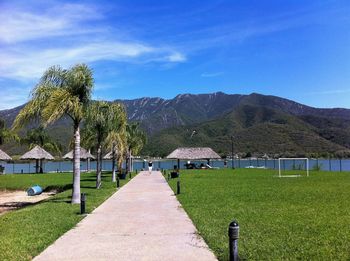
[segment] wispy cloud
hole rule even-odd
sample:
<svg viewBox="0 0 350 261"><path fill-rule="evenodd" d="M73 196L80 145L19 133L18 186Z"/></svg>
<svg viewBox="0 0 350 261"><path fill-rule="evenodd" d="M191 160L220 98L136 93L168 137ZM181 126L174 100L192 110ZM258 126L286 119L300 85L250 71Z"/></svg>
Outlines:
<svg viewBox="0 0 350 261"><path fill-rule="evenodd" d="M311 95L329 95L342 94L346 94L350 93L350 89L336 89L334 90L325 90L321 91L309 92L306 94Z"/></svg>
<svg viewBox="0 0 350 261"><path fill-rule="evenodd" d="M19 105L23 104L28 100L29 96L30 88L24 87L4 87L1 85L0 87L1 91L0 93L1 95L0 110L5 109L12 108Z"/></svg>
<svg viewBox="0 0 350 261"><path fill-rule="evenodd" d="M19 9L4 11L0 13L0 20L2 21L2 25L0 28L0 41L7 43L17 43L23 41L59 36L65 36L90 33L100 31L105 29L93 27L81 27L81 22L92 20L101 19L104 17L95 11L95 7L78 4L63 4L53 6L42 12L38 13L31 12Z"/></svg>
<svg viewBox="0 0 350 261"><path fill-rule="evenodd" d="M40 13L20 7L13 8L0 13L0 18L2 25L0 29L0 43L2 47L0 51L0 77L10 79L25 80L38 78L47 67L58 64L64 67L80 62L89 63L102 61L133 62L141 63L154 62L178 63L186 60L186 56L173 48L148 44L132 38L126 39L103 23L104 16L103 12L94 6L78 4L62 4L53 2L48 8L43 7Z"/></svg>
<svg viewBox="0 0 350 261"><path fill-rule="evenodd" d="M214 77L216 77L224 74L224 72L213 72L211 73L203 73L202 72L201 77L207 78Z"/></svg>

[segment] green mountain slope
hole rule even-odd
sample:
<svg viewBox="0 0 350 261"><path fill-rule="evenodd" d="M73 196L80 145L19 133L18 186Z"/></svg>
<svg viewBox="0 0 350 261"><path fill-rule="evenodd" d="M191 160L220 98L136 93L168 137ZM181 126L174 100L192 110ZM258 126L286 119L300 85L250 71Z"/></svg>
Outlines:
<svg viewBox="0 0 350 261"><path fill-rule="evenodd" d="M156 135L150 138L148 143L144 150L144 154L157 155L165 156L174 149L181 146L208 146L212 148L223 155L227 155L231 153L231 136L234 136L234 153L271 154L276 154L288 156L302 156L313 153L325 154L330 153L335 154L348 149L343 145L343 140L349 139L349 134L346 135L343 126L336 126L340 119L327 119L328 123L318 126L311 120L315 121L315 117L300 117L288 114L281 111L265 107L245 104L238 107L231 112L217 119L196 124L165 129ZM336 134L343 131L345 136L341 141L340 138L335 138ZM332 134L333 140L329 139L323 135L325 133ZM350 122L341 121L349 128ZM191 134L195 130L196 134L191 138ZM334 125L337 127L327 128Z"/></svg>

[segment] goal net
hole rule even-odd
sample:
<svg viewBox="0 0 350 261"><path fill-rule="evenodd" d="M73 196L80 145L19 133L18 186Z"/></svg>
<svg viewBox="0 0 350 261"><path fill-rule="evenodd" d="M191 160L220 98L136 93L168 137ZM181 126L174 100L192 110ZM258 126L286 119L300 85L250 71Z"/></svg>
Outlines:
<svg viewBox="0 0 350 261"><path fill-rule="evenodd" d="M280 158L278 159L279 177L294 177L309 176L309 159L307 158Z"/></svg>

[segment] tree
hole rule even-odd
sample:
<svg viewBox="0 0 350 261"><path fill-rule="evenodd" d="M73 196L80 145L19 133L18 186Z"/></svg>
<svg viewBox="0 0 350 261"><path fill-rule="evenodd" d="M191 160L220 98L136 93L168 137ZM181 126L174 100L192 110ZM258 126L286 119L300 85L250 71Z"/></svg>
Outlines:
<svg viewBox="0 0 350 261"><path fill-rule="evenodd" d="M119 103L113 103L111 109L114 115L110 123L110 129L106 141L107 146L111 148L112 154L112 181L115 182L116 180L116 160L118 165L118 169L121 170L122 168L122 162L123 162L127 145L126 127L127 125L127 115L125 109L123 105Z"/></svg>
<svg viewBox="0 0 350 261"><path fill-rule="evenodd" d="M139 128L139 124L137 123L131 123L133 124L128 124L126 129L127 131L127 159L127 171L132 171L131 155L135 155L138 154L146 143L146 134Z"/></svg>
<svg viewBox="0 0 350 261"><path fill-rule="evenodd" d="M2 119L0 119L0 145L3 145L5 142L13 140L14 141L19 141L19 139L18 135L6 127L5 121Z"/></svg>
<svg viewBox="0 0 350 261"><path fill-rule="evenodd" d="M39 127L28 130L25 137L21 139L21 143L29 145L30 150L31 149L37 145L52 153L60 154L61 152L62 146L57 142L51 138L43 126L39 126Z"/></svg>
<svg viewBox="0 0 350 261"><path fill-rule="evenodd" d="M92 103L89 107L87 111L85 128L86 130L86 141L83 141L88 144L96 146L97 156L96 181L96 188L100 188L101 184L102 160L102 146L110 131L111 127L111 123L114 117L113 105L103 101L99 101Z"/></svg>
<svg viewBox="0 0 350 261"><path fill-rule="evenodd" d="M59 66L55 66L51 67L45 72L37 85L33 90L31 99L27 104L20 112L17 116L14 122L13 129L19 129L19 128L35 119L41 121L44 127L56 121L66 115L72 120L74 133L73 174L72 204L80 203L80 124L84 117L85 113L90 101L93 88L93 78L92 71L84 64L78 64L68 69L63 69Z"/></svg>

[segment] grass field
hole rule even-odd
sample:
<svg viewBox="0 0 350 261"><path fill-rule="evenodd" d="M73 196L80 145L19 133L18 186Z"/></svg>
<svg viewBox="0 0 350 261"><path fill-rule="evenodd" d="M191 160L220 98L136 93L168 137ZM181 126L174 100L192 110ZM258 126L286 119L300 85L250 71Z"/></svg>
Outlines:
<svg viewBox="0 0 350 261"><path fill-rule="evenodd" d="M195 224L199 232L220 260L228 260L228 224L234 219L238 220L240 227L239 251L241 259L250 260L350 260L350 172L311 172L310 177L290 178L275 178L276 172L272 170L240 169L233 170L227 169L225 170L195 170L181 171L181 194L177 196L182 205ZM176 178L169 182L174 191L176 191Z"/></svg>
<svg viewBox="0 0 350 261"><path fill-rule="evenodd" d="M64 192L58 194L42 203L26 207L22 209L6 213L0 217L0 260L29 260L41 252L59 237L78 223L84 217L79 214L80 210L80 205L71 205L70 202L72 178L72 173L62 173L58 174L30 174L0 175L0 190L24 190L33 185L38 184L44 188L51 189L59 189ZM111 173L103 174L102 185L101 189L97 190L95 188L96 177L94 173L85 173L81 175L81 192L86 193L86 211L90 212L98 206L116 191L115 184L111 182ZM128 180L121 180L120 186L125 184Z"/></svg>

